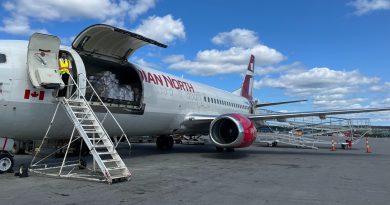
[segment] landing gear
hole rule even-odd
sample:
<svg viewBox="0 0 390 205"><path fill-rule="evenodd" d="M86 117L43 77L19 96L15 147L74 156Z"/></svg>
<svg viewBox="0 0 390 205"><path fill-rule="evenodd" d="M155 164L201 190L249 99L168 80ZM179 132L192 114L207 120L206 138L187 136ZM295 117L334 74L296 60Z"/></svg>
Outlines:
<svg viewBox="0 0 390 205"><path fill-rule="evenodd" d="M230 148L216 147L216 151L219 152L224 152L222 151L226 150L226 152L234 152L235 151L234 148Z"/></svg>
<svg viewBox="0 0 390 205"><path fill-rule="evenodd" d="M174 140L172 136L160 135L162 136L157 137L156 143L157 149L162 150L170 150L172 149L174 144Z"/></svg>
<svg viewBox="0 0 390 205"><path fill-rule="evenodd" d="M13 170L14 163L13 156L7 152L1 152L0 155L0 174L3 173L8 172L12 172Z"/></svg>
<svg viewBox="0 0 390 205"><path fill-rule="evenodd" d="M226 152L234 152L236 150L233 148L226 148Z"/></svg>
<svg viewBox="0 0 390 205"><path fill-rule="evenodd" d="M20 178L27 177L28 177L28 167L26 165L22 164L19 166L19 176Z"/></svg>
<svg viewBox="0 0 390 205"><path fill-rule="evenodd" d="M224 148L222 147L216 147L216 151L219 152L223 152L224 150Z"/></svg>
<svg viewBox="0 0 390 205"><path fill-rule="evenodd" d="M274 141L275 142L272 142L271 146L273 147L277 147L278 142Z"/></svg>

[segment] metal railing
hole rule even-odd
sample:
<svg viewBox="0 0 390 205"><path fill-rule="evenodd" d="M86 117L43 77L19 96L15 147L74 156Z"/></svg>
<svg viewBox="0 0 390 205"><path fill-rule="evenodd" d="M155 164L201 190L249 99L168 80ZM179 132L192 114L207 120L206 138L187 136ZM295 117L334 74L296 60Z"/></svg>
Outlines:
<svg viewBox="0 0 390 205"><path fill-rule="evenodd" d="M75 87L76 85L76 91L72 93L72 95L68 98L73 99L80 99L84 100L89 109L93 110L90 105L92 101L92 99L97 99L97 101L104 109L103 108L104 117L100 120L93 111L93 114L101 125L101 126L105 131L107 133L103 126L105 121L109 118L111 118L114 122L114 123L119 129L122 134L121 135L115 144L114 149L116 149L120 141L124 138L127 142L131 151L131 144L128 138L123 129L112 113L105 104L91 84L87 78L86 74L80 73L78 76L77 80L80 81L80 76L81 76L85 79L86 85L85 83L85 88L80 87L80 82L76 82L74 78L70 74L70 78L71 82L68 86L70 87L74 85ZM82 91L83 88L85 93L93 93L87 99L85 95ZM87 92L89 88L91 92ZM110 140L112 143L111 139Z"/></svg>
<svg viewBox="0 0 390 205"><path fill-rule="evenodd" d="M298 117L290 119L285 122L280 122L268 121L259 132L260 138L256 141L261 142L270 142L274 141L286 144L317 149L315 145L324 144L331 144L331 138L335 136L336 143L339 144L345 143L346 138L352 140L353 145L359 143L364 136L371 131L370 120L366 118L354 118L350 119L346 118L330 117L326 119L317 119L317 117Z"/></svg>

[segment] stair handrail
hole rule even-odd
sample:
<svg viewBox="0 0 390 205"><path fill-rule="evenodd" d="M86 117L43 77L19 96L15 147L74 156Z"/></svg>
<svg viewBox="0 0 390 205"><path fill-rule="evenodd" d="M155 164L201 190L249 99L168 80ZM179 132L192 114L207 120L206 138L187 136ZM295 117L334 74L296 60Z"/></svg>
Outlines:
<svg viewBox="0 0 390 205"><path fill-rule="evenodd" d="M84 78L86 82L89 86L93 92L93 95L91 96L96 95L96 96L101 104L105 109L107 111L105 115L109 114L122 133L122 137L123 135L127 140L128 138L123 129L112 113L107 107L89 81L84 73L79 73L78 76L83 75ZM89 109L93 110L90 106L87 99L86 99L84 94L82 93L78 82L77 84L72 75L70 75L70 78L75 86L76 86L79 99L80 97L81 96L86 103L89 108ZM103 130L107 133L102 124L104 123L102 122L101 122L94 112L92 112L95 117L98 121L98 122L101 126ZM112 140L108 137L111 143L112 143ZM131 148L131 144L129 143L130 148ZM80 80L80 77L78 77L78 80ZM85 90L85 92L87 88L86 86ZM72 95L73 96L76 92Z"/></svg>

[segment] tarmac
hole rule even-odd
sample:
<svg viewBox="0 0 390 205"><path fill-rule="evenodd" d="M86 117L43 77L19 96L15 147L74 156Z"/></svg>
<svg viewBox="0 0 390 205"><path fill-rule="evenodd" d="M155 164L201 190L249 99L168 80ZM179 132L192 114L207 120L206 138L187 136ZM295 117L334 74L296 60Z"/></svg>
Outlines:
<svg viewBox="0 0 390 205"><path fill-rule="evenodd" d="M127 182L123 182L110 185L105 183L80 180L62 179L31 174L26 178L19 178L10 173L0 175L0 204L132 204L282 204L302 205L331 204L351 204L355 205L380 204L390 204L390 139L369 139L373 153L365 153L364 143L359 144L351 150L343 150L339 148L335 151L330 151L330 147L324 147L318 150L304 149L283 146L273 147L265 147L255 144L248 148L238 149L234 152L217 153L212 145L176 145L172 151L158 151L153 144L133 144L133 149L130 155L125 146L118 150L132 173L132 179ZM28 155L15 155L16 164L28 162L32 157Z"/></svg>

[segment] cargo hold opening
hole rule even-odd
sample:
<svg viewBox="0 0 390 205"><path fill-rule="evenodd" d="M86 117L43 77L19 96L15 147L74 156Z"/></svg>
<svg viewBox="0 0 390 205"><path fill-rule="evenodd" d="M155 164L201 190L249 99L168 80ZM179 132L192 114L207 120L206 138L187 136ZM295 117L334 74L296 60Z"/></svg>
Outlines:
<svg viewBox="0 0 390 205"><path fill-rule="evenodd" d="M112 112L117 112L110 108L126 108L126 111L133 111L137 114L142 114L144 109L143 98L143 89L142 82L136 67L128 62L122 64L103 60L91 57L92 56L81 56L85 67L87 77L90 82L104 103L106 103ZM92 93L87 91L86 96L87 99L91 98ZM92 97L92 102L97 101L96 97Z"/></svg>

